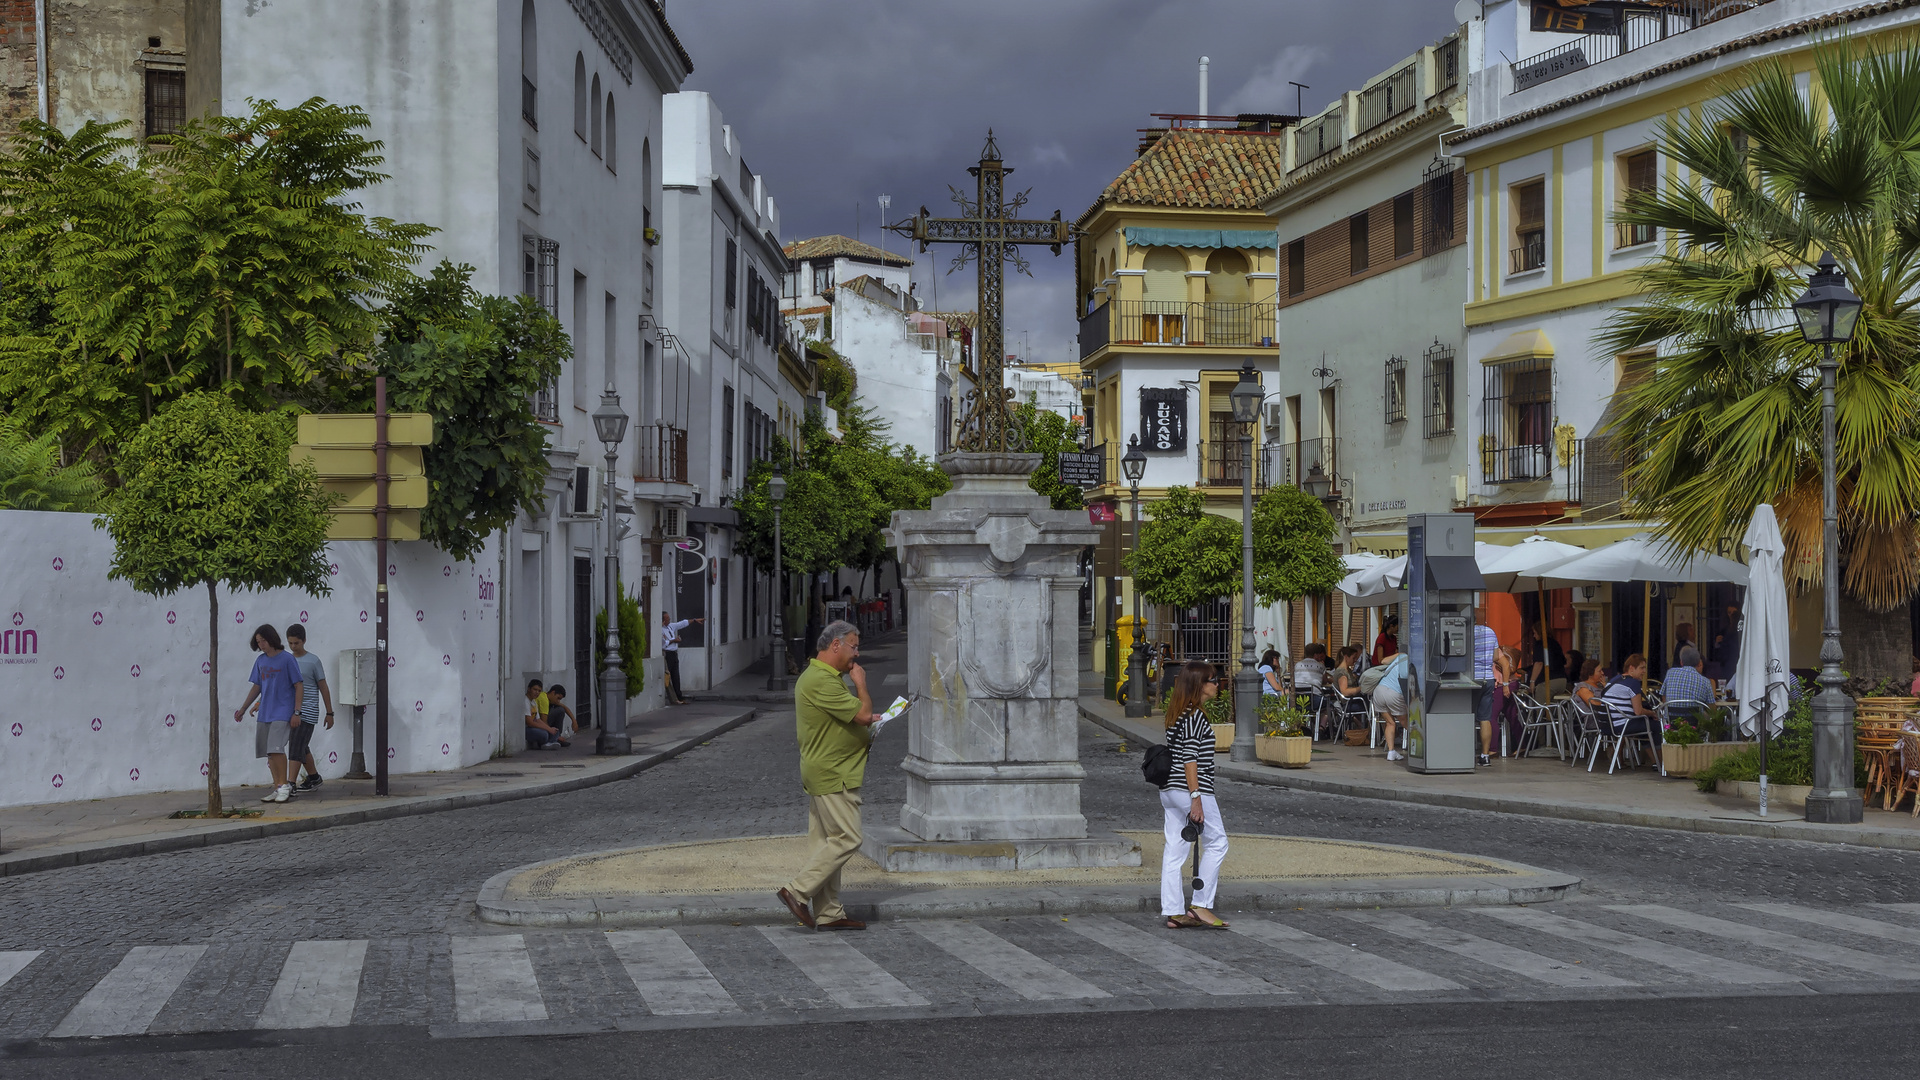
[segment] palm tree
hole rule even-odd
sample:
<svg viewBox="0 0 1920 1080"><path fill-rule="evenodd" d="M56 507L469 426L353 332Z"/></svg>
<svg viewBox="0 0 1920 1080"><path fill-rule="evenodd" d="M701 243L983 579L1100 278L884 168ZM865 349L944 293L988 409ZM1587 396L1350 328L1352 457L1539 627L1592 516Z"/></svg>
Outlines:
<svg viewBox="0 0 1920 1080"><path fill-rule="evenodd" d="M1802 93L1784 62L1761 63L1745 70L1720 98L1662 127L1658 149L1675 167L1663 188L1631 197L1618 220L1662 229L1669 251L1642 270L1643 300L1614 314L1596 344L1615 355L1658 349L1658 358L1627 372L1609 434L1621 459L1623 483L1637 515L1659 520L1661 533L1679 545L1707 546L1740 537L1757 503L1774 505L1788 546L1789 574L1803 590L1821 584L1820 356L1796 331L1790 305L1805 289L1808 264L1830 249L1865 303L1853 342L1838 352L1837 467L1843 596L1881 613L1906 604L1920 584L1916 515L1920 513L1920 277L1920 45L1904 42L1877 52L1842 37L1815 45L1812 93Z"/></svg>

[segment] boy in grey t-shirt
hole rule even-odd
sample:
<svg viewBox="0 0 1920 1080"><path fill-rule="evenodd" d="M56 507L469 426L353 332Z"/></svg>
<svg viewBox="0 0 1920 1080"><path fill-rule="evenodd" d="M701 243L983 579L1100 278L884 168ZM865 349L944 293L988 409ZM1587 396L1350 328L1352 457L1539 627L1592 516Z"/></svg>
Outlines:
<svg viewBox="0 0 1920 1080"><path fill-rule="evenodd" d="M299 784L297 790L310 792L324 783L310 749L310 742L316 727L322 720L322 704L324 700L324 726L330 730L334 722L331 696L322 662L318 656L306 650L306 628L301 623L287 627L286 636L290 650L298 662L304 687L301 711L302 723L294 731L290 740L289 759L291 763L290 782L302 763L306 766L306 780Z"/></svg>

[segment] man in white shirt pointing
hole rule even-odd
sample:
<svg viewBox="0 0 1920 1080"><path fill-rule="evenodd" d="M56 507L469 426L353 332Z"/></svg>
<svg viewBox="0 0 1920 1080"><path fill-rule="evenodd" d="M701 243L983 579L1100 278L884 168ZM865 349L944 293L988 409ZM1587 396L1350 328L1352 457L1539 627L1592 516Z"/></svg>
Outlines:
<svg viewBox="0 0 1920 1080"><path fill-rule="evenodd" d="M669 701L676 705L686 705L686 700L681 691L681 679L678 656L680 633L692 623L704 623L704 618L673 621L670 614L662 611L662 650L668 676L666 688Z"/></svg>

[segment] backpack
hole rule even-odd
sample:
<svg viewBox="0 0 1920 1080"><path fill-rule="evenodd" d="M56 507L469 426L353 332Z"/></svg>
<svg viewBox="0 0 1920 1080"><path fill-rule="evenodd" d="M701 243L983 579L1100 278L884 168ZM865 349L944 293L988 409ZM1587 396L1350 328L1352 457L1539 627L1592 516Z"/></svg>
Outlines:
<svg viewBox="0 0 1920 1080"><path fill-rule="evenodd" d="M1368 668L1360 678L1359 687L1362 694L1370 697L1384 679L1392 665L1388 663L1383 663Z"/></svg>
<svg viewBox="0 0 1920 1080"><path fill-rule="evenodd" d="M1171 778L1172 764L1170 750L1163 744L1153 744L1146 748L1141 769L1143 778L1157 789L1165 787Z"/></svg>

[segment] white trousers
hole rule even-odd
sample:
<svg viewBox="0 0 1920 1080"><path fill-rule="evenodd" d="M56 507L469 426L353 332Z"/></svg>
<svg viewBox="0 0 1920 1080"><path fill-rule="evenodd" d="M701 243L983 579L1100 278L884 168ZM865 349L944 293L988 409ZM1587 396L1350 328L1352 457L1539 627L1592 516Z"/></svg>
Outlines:
<svg viewBox="0 0 1920 1080"><path fill-rule="evenodd" d="M1188 906L1183 888L1189 874L1187 865L1192 845L1181 837L1188 821L1192 796L1183 788L1161 790L1165 837L1161 885L1162 915L1171 916L1184 913ZM1201 795L1205 829L1200 839L1201 849L1198 875L1204 884L1193 893L1192 906L1211 909L1215 902L1219 871L1229 846L1216 799L1213 795Z"/></svg>

